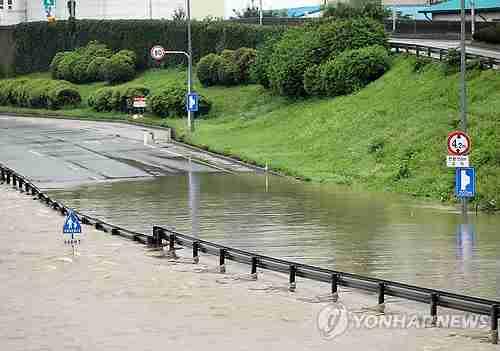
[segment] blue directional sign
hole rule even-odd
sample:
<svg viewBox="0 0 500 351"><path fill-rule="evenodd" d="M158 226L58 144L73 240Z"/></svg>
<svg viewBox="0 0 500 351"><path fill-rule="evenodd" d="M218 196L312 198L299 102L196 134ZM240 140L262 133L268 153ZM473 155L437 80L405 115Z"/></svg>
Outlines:
<svg viewBox="0 0 500 351"><path fill-rule="evenodd" d="M474 197L476 189L475 188L475 169L471 167L469 168L456 168L456 185L455 190L456 196L461 198L468 197Z"/></svg>
<svg viewBox="0 0 500 351"><path fill-rule="evenodd" d="M197 112L199 108L199 95L195 93L192 93L187 95L187 110L191 112Z"/></svg>
<svg viewBox="0 0 500 351"><path fill-rule="evenodd" d="M69 211L65 220L63 228L63 234L72 234L70 235L77 234L81 234L82 230L81 225L78 218L74 213L73 211Z"/></svg>

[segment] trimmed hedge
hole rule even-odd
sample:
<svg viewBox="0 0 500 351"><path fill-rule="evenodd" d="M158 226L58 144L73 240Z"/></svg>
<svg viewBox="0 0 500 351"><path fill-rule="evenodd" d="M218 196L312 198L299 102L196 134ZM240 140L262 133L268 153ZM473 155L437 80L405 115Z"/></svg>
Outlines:
<svg viewBox="0 0 500 351"><path fill-rule="evenodd" d="M498 24L493 24L490 26L482 29L475 32L473 38L475 40L493 44L500 44L500 25Z"/></svg>
<svg viewBox="0 0 500 351"><path fill-rule="evenodd" d="M92 40L98 40L114 51L129 49L137 55L137 69L143 69L155 65L149 55L150 48L159 43L171 50L186 50L186 27L183 21L149 20L76 20L73 25L67 21L58 21L54 23L40 22L23 23L16 26L14 35L16 46L15 70L17 74L22 74L48 70L51 60L58 52L67 51L84 46ZM263 40L266 34L282 31L281 27L249 25L218 21L207 21L192 21L193 47L193 57L195 61L210 53L220 52L224 49L236 49L240 47L256 48ZM165 62L176 64L185 63L185 58L179 55L170 55Z"/></svg>
<svg viewBox="0 0 500 351"><path fill-rule="evenodd" d="M281 95L296 97L307 95L304 86L304 76L307 69L313 66L333 59L345 50L357 49L373 45L387 46L387 38L382 24L374 20L365 18L356 18L347 20L327 22L316 26L312 25L301 28L293 28L286 32L280 41L276 44L270 57L270 61L266 66L266 76L269 80L269 85L274 92Z"/></svg>
<svg viewBox="0 0 500 351"><path fill-rule="evenodd" d="M147 87L140 85L133 85L129 86L105 87L96 91L90 95L87 102L89 106L96 111L101 112L108 112L112 111L125 112L129 110L133 97L138 96L149 96L150 91Z"/></svg>
<svg viewBox="0 0 500 351"><path fill-rule="evenodd" d="M32 79L22 78L20 79L14 79L0 80L0 105L11 105L20 107L37 108L43 108L58 109L67 106L77 106L81 101L81 97L77 89L70 82L46 79Z"/></svg>
<svg viewBox="0 0 500 351"><path fill-rule="evenodd" d="M186 115L186 102L187 90L184 85L173 84L166 87L160 92L151 95L148 99L148 103L153 113L161 117L181 117ZM204 96L200 94L199 106L199 110L195 115L203 115L208 114L213 104Z"/></svg>

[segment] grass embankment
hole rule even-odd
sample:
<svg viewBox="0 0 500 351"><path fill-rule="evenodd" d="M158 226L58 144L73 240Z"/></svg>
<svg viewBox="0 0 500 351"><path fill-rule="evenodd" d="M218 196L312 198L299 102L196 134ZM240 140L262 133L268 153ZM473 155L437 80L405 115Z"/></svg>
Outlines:
<svg viewBox="0 0 500 351"><path fill-rule="evenodd" d="M447 133L459 126L458 75L445 76L437 63L429 65L420 73L413 72L413 58L397 58L389 73L356 94L332 99L311 99L300 101L291 101L284 98L272 96L260 86L252 85L228 88L215 87L197 90L212 99L214 106L208 119L197 121L197 131L192 137L186 136L185 121L178 119L160 120L154 117L146 117L142 122L174 126L178 135L195 144L204 145L213 150L271 166L286 173L315 181L340 183L375 190L393 191L448 201L453 199L454 171L445 167ZM469 129L473 142L471 163L478 168L478 200L482 205L497 206L500 202L500 76L497 71L471 72L468 82L469 106ZM168 80L185 79L183 72L173 71L148 71L132 83L142 83L153 89L161 87ZM80 109L57 112L75 117L112 118L124 118L111 113L96 113L85 107ZM92 91L104 84L99 83L80 87L84 98Z"/></svg>

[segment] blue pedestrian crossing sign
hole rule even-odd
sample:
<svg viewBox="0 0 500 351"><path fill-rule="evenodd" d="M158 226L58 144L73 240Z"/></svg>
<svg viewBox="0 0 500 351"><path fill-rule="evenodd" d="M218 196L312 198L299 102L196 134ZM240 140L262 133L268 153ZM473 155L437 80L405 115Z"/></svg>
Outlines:
<svg viewBox="0 0 500 351"><path fill-rule="evenodd" d="M466 168L456 168L456 182L455 193L457 197L461 198L465 198L474 197L476 192L475 185L476 180L475 177L475 169L471 167Z"/></svg>
<svg viewBox="0 0 500 351"><path fill-rule="evenodd" d="M190 112L197 112L199 108L199 95L196 93L191 93L187 95L187 110Z"/></svg>
<svg viewBox="0 0 500 351"><path fill-rule="evenodd" d="M67 235L71 235L72 240L73 239L75 234L81 234L82 230L80 222L78 218L74 212L70 210L67 215L64 223L63 230L63 234Z"/></svg>

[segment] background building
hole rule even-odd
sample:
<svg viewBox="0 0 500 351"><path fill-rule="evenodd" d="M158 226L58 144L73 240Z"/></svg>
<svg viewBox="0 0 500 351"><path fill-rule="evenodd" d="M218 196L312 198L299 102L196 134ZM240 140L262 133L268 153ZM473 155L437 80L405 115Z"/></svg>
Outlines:
<svg viewBox="0 0 500 351"><path fill-rule="evenodd" d="M76 0L76 17L80 19L166 19L171 18L175 10L179 8L185 8L185 0ZM43 4L43 0L0 0L0 26L10 25L28 21L42 21L46 20L46 16ZM192 14L193 18L201 19L208 16L215 17L223 17L225 8L225 0L191 0ZM54 14L57 19L68 19L67 0L55 0L55 9Z"/></svg>

